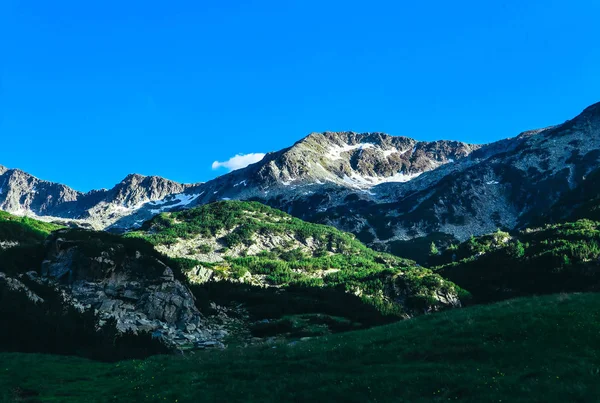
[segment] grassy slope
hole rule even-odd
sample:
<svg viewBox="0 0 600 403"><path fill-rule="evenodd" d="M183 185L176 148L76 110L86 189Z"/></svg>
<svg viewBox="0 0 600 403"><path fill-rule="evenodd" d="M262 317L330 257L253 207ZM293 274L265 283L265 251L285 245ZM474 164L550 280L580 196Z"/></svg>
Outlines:
<svg viewBox="0 0 600 403"><path fill-rule="evenodd" d="M62 227L57 225L36 220L26 217L15 216L0 210L0 241L6 240L11 241L23 242L27 243L43 241L49 234L49 233Z"/></svg>
<svg viewBox="0 0 600 403"><path fill-rule="evenodd" d="M176 243L180 239L188 239L200 235L206 237L216 236L222 230L232 231L225 236L223 240L229 248L240 244L251 245L256 234L293 234L297 240L315 239L321 247L309 255L297 249L293 250L280 249L267 251L257 256L227 258L228 275L240 277L247 271L253 274L267 275L266 280L274 285L343 288L349 292L362 291L365 300L387 314L403 315L398 305L380 297L383 289L390 284L391 277L400 286L412 290L406 301L406 306L419 312L423 307L437 304L434 297L438 291L449 293L465 293L461 289L425 268L419 267L412 261L395 256L374 251L363 244L352 235L328 226L308 223L277 210L256 202L227 201L214 203L196 208L174 213L163 213L146 223L141 231L129 233L127 237L140 237L155 245ZM339 270L321 278L312 274L331 269Z"/></svg>
<svg viewBox="0 0 600 403"><path fill-rule="evenodd" d="M27 396L44 401L76 402L145 401L162 402L213 401L397 401L461 401L530 402L598 401L600 392L600 294L573 294L527 298L439 313L372 329L331 336L297 344L199 353L188 357L159 356L143 361L126 361L115 364L105 364L69 357L17 354L0 354L0 402Z"/></svg>
<svg viewBox="0 0 600 403"><path fill-rule="evenodd" d="M2 211L0 211L0 242L5 241L18 243L18 246L6 249L0 248L0 271L10 275L38 268L38 264L43 257L43 242L52 231L62 228L57 225L36 220L26 217L18 217Z"/></svg>
<svg viewBox="0 0 600 403"><path fill-rule="evenodd" d="M576 222L550 225L535 229L529 229L517 234L511 240L508 234L500 232L495 234L471 239L452 250L447 250L440 256L434 257L432 261L438 260L437 272L471 292L476 302L487 302L511 297L562 292L587 291L600 291L600 223L588 220L580 220ZM452 262L453 255L457 262Z"/></svg>

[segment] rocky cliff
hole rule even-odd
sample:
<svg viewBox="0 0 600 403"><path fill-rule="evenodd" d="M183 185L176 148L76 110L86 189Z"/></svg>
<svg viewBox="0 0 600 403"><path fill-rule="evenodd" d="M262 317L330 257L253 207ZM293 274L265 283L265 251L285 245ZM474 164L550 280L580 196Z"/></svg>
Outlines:
<svg viewBox="0 0 600 403"><path fill-rule="evenodd" d="M114 318L118 331L147 332L172 347L217 345L227 334L226 330L208 321L196 308L194 296L181 279L176 279L173 270L159 258L142 249L138 250L130 241L124 242L117 237L91 232L65 230L54 233L46 242L47 253L41 267L39 278L50 281L69 294L73 300L87 309L94 309L103 322Z"/></svg>

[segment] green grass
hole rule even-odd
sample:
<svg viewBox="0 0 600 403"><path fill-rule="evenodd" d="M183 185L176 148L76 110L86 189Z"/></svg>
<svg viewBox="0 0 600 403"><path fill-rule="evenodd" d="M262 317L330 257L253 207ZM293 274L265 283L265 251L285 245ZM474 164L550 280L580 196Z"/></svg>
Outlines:
<svg viewBox="0 0 600 403"><path fill-rule="evenodd" d="M575 222L543 226L535 229L528 229L516 234L511 238L509 234L498 231L494 234L475 238L447 250L439 256L431 257L432 263L439 265L435 269L438 273L466 289L473 295L475 302L487 302L511 297L562 292L587 291L600 291L600 223L589 220L580 220Z"/></svg>
<svg viewBox="0 0 600 403"><path fill-rule="evenodd" d="M141 230L127 234L128 237L141 237L154 244L172 244L181 239L188 239L198 236L211 237L215 236L222 230L234 230L224 238L228 247L251 243L251 239L254 234L266 233L275 234L290 234L300 239L312 238L321 240L326 243L329 250L334 250L339 253L373 252L352 235L338 230L330 226L309 223L257 202L229 201L222 201L174 213L162 213L145 223ZM401 262L405 259L396 258Z"/></svg>
<svg viewBox="0 0 600 403"><path fill-rule="evenodd" d="M438 293L454 294L461 293L461 289L428 269L416 266L415 262L392 255L374 251L363 244L352 235L338 230L330 226L309 223L257 202L222 201L175 213L164 213L145 223L141 230L127 234L126 238L141 238L155 245L167 245L198 236L215 237L223 230L229 231L223 241L230 248L242 244L248 246L252 244L255 235L291 235L302 244L310 239L319 246L312 252L303 251L293 243L289 247L284 245L261 253L257 256L225 257L226 262L221 266L222 274L238 279L248 272L254 275L265 275L267 284L284 287L295 286L337 288L352 293L360 292L365 302L374 306L386 315L399 316L413 315L431 307L438 309L443 307L435 298ZM408 295L403 306L392 301L384 292L395 287L408 290ZM315 275L316 271L336 270L324 276ZM189 268L201 262L190 261Z"/></svg>
<svg viewBox="0 0 600 403"><path fill-rule="evenodd" d="M0 241L6 240L29 243L34 242L41 242L53 231L62 228L61 226L50 223L44 222L26 217L15 216L0 210Z"/></svg>
<svg viewBox="0 0 600 403"><path fill-rule="evenodd" d="M39 268L38 264L43 258L44 253L43 246L43 242L51 232L59 229L63 227L53 224L40 221L26 217L15 216L0 210L0 241L16 242L18 245L7 249L0 248L0 271L10 275L23 272L30 270L35 270Z"/></svg>
<svg viewBox="0 0 600 403"><path fill-rule="evenodd" d="M0 403L17 399L47 402L185 402L208 401L248 402L281 401L417 402L421 401L512 402L591 402L600 400L600 298L599 294L572 294L527 298L439 313L372 329L329 336L289 345L280 344L262 347L203 352L187 356L158 356L142 361L125 361L115 364L98 363L78 358L42 355L0 354Z"/></svg>

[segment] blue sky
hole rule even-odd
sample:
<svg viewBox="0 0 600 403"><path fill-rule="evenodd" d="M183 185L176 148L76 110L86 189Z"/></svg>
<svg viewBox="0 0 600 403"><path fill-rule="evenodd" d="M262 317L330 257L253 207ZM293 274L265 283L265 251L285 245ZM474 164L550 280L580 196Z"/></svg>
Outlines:
<svg viewBox="0 0 600 403"><path fill-rule="evenodd" d="M202 182L228 170L223 167L213 171L213 161L224 161L237 154L274 151L290 145L311 132L330 130L379 131L425 140L452 139L482 143L516 135L521 131L563 122L600 98L600 1L578 1L367 1L131 1L0 0L0 165L18 167L44 179L62 182L80 190L112 186L130 172L159 175L183 182Z"/></svg>

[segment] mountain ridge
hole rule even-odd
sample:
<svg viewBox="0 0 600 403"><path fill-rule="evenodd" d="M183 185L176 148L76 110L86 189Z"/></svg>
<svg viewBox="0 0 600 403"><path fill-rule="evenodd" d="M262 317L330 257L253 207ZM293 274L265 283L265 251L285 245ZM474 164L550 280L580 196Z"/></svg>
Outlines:
<svg viewBox="0 0 600 403"><path fill-rule="evenodd" d="M370 246L395 253L401 253L411 240L435 238L447 243L491 232L500 227L509 230L520 228L552 208L563 195L584 184L585 177L600 166L600 105L596 103L565 123L545 128L525 131L514 137L483 145L468 144L457 141L422 142L403 136L391 136L384 133L328 132L310 134L289 147L266 155L263 160L204 183L183 185L163 178L131 174L110 190L81 193L62 185L32 179L20 171L0 169L0 190L11 176L14 195L0 194L0 209L19 214L30 213L59 218L97 229L124 231L137 227L160 212L179 210L227 199L259 201L308 221L332 225L355 234ZM43 187L41 195L35 184Z"/></svg>
<svg viewBox="0 0 600 403"><path fill-rule="evenodd" d="M445 141L422 142L401 136L392 136L382 133L325 132L310 134L290 147L276 152L268 153L264 159L243 169L218 177L206 183L182 184L157 176L146 176L134 173L128 175L111 189L103 189L80 192L62 184L43 180L18 169L3 168L0 172L0 184L5 183L15 194L0 197L0 209L17 214L33 214L37 216L79 220L97 229L105 229L121 218L129 215L141 205L164 200L167 207L181 206L176 197L171 200L165 199L185 192L191 196L196 190L195 205L226 198L222 193L240 186L247 187L251 179L245 179L223 186L222 179L238 178L240 173L259 179L258 188L264 191L271 186L289 186L291 181L320 184L322 181L353 188L367 187L373 184L348 181L343 175L354 170L350 162L352 155L359 158L363 151L357 141L374 141L389 148L398 143L404 143L414 148L409 157L415 154L416 168L409 168L409 174L417 174L435 164L427 153L438 147L454 147L469 151L478 147L466 143ZM339 146L344 139L352 144L349 149L333 150L346 158L341 169L322 168L318 175L313 176L300 156L309 149L316 146L324 150L328 146ZM375 173L373 167L359 167L362 161L355 161L359 172ZM411 166L411 160L395 160L395 167ZM385 175L392 176L393 167L378 168ZM38 185L43 187L46 197L35 196ZM368 155L375 146L371 143L365 143ZM7 175L20 177L16 182L2 177ZM312 151L312 162L320 157L318 152ZM392 153L383 156L388 160L395 150L385 150ZM256 197L262 194L256 191L248 197ZM141 224L141 219L136 219L133 224ZM148 205L148 210L155 211L154 206ZM440 159L445 163L447 159L444 154ZM143 215L145 219L150 218L151 213ZM450 155L459 158L458 153ZM249 170L257 170L248 175ZM212 188L216 182L218 189Z"/></svg>

